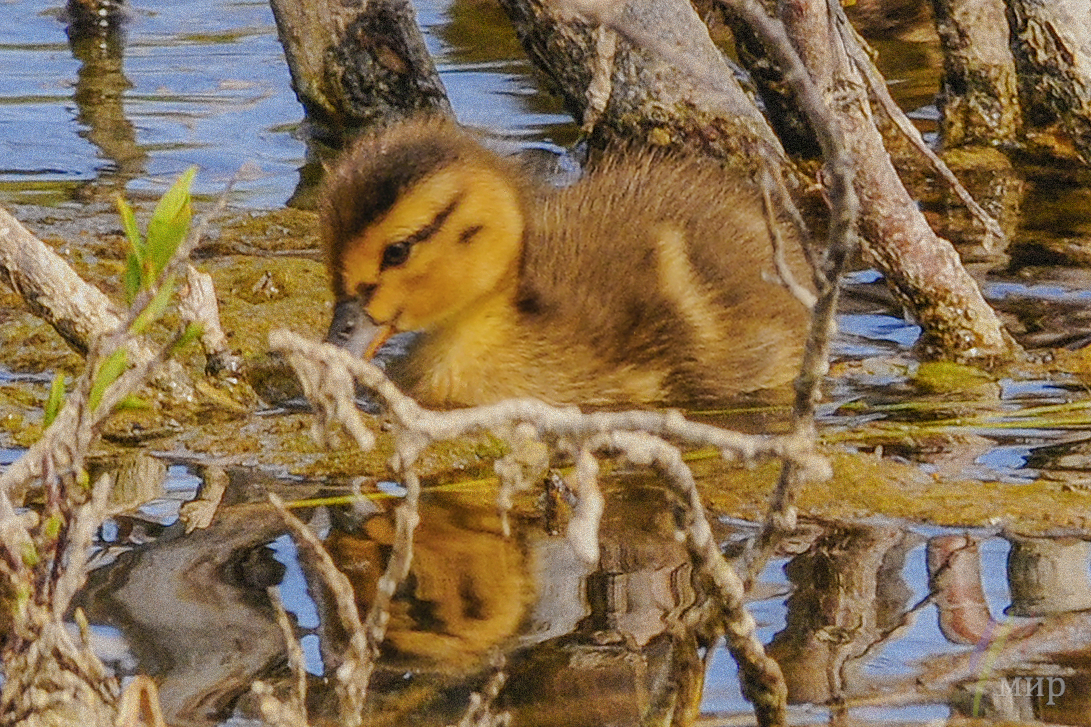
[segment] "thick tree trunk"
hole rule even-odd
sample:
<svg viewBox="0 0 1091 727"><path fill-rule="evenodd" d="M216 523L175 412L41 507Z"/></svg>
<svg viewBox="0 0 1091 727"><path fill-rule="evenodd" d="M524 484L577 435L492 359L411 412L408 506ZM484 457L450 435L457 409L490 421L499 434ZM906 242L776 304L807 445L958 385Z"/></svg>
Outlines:
<svg viewBox="0 0 1091 727"><path fill-rule="evenodd" d="M421 109L450 113L446 92L425 45L409 0L364 0L358 3L344 3L333 0L270 0L291 75L293 88L312 126L312 133L337 147L363 129Z"/></svg>
<svg viewBox="0 0 1091 727"><path fill-rule="evenodd" d="M885 148L883 140L872 119L864 79L841 43L853 41L850 34L839 32L833 23L847 23L837 2L828 4L823 0L781 0L779 12L804 63L838 115L857 165L855 188L860 199L859 227L866 251L923 329L922 345L927 353L962 359L1010 356L1016 346L1002 327L994 311L985 302L975 282L964 269L951 243L936 236L901 182Z"/></svg>
<svg viewBox="0 0 1091 727"><path fill-rule="evenodd" d="M652 145L697 148L720 157L752 161L773 159L780 166L786 161L779 142L753 102L741 88L699 17L688 3L680 0L635 1L610 3L552 2L545 0L499 0L515 24L517 34L533 61L595 140L636 139ZM587 10L589 19L601 23L596 27L572 17L565 9Z"/></svg>
<svg viewBox="0 0 1091 727"><path fill-rule="evenodd" d="M1003 0L932 0L937 28L944 52L944 75L939 104L943 113L942 130L943 143L948 148L969 145L1013 145L1018 140L1021 129L1021 114L1014 60L1009 47L1009 33Z"/></svg>
<svg viewBox="0 0 1091 727"><path fill-rule="evenodd" d="M1012 45L1019 74L1024 106L1032 112L1042 109L1057 119L1074 144L1078 153L1086 163L1091 163L1091 3L1086 0L1007 0L1008 15L1013 37Z"/></svg>

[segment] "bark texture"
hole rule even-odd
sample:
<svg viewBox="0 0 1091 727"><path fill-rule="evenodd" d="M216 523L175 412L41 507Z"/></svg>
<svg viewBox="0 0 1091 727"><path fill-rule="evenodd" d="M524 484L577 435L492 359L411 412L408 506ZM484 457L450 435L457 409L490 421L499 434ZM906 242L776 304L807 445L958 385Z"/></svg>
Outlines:
<svg viewBox="0 0 1091 727"><path fill-rule="evenodd" d="M96 338L110 334L119 328L123 322L120 312L108 297L97 288L85 282L60 256L38 239L5 210L0 209L0 277L22 297L32 313L49 323L74 350L85 356ZM185 398L193 396L193 383L181 365L172 361L154 378L157 384L172 391L174 395ZM150 360L156 355L147 344L134 343L130 346L129 361L137 365Z"/></svg>
<svg viewBox="0 0 1091 727"><path fill-rule="evenodd" d="M850 32L841 32L837 25L848 23L838 3L827 3L823 0L782 0L779 10L789 34L816 84L824 90L830 106L835 109L857 165L855 187L860 199L859 229L867 252L886 277L893 290L923 328L922 344L926 353L959 359L972 359L1009 356L1016 348L991 307L985 302L975 281L964 269L954 246L934 233L897 175L872 116L864 78L845 50L844 43L855 42Z"/></svg>
<svg viewBox="0 0 1091 727"><path fill-rule="evenodd" d="M71 347L81 354L86 354L92 341L97 337L116 330L121 324L120 314L109 299L101 291L82 280L60 256L33 235L5 210L0 209L0 269L6 282L23 297L31 312L49 322Z"/></svg>
<svg viewBox="0 0 1091 727"><path fill-rule="evenodd" d="M1007 5L1013 40L1012 45L1021 82L1024 105L1054 115L1071 139L1084 162L1091 163L1091 4L1086 0L1008 0Z"/></svg>
<svg viewBox="0 0 1091 727"><path fill-rule="evenodd" d="M668 0L605 3L549 2L545 0L500 0L529 56L595 140L624 139L657 145L696 148L721 157L748 160L775 158L780 163L785 159L779 141L739 83L710 37L707 28L686 1ZM582 12L587 20L576 18L572 12Z"/></svg>
<svg viewBox="0 0 1091 727"><path fill-rule="evenodd" d="M764 44L747 19L742 18L734 9L736 2L721 2L717 0L698 0L697 7L704 14L718 12L724 23L731 31L739 61L749 74L763 103L764 115L787 151L792 157L816 158L821 157L822 151L810 122L797 103L785 75L776 59L768 53ZM775 0L762 0L759 4L766 9L769 15L775 15Z"/></svg>
<svg viewBox="0 0 1091 727"><path fill-rule="evenodd" d="M1008 27L1003 0L932 0L938 32L944 52L944 76L939 105L943 114L942 137L946 147L968 145L1012 145L1018 140L1021 130L1021 114L1015 65L1008 43Z"/></svg>
<svg viewBox="0 0 1091 727"><path fill-rule="evenodd" d="M359 3L345 3L334 0L270 0L292 79L292 86L312 126L312 133L337 146L369 126L420 110L450 113L446 92L425 46L410 0L364 0Z"/></svg>

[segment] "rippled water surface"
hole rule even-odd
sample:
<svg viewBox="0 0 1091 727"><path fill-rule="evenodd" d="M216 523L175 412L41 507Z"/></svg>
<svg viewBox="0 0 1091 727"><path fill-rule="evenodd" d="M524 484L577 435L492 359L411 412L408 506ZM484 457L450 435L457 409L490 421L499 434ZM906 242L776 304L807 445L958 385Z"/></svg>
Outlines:
<svg viewBox="0 0 1091 727"><path fill-rule="evenodd" d="M401 590L384 661L376 675L377 714L404 724L454 722L500 651L507 655L510 685L501 702L523 725L630 724L691 700L710 724L747 724L749 709L739 691L733 660L721 647L705 650L688 627L704 596L691 588L691 563L673 537L670 499L645 473L621 470L612 481L600 565L578 563L564 541L532 516L516 517L513 538L501 537L489 484L428 483L412 575ZM762 638L786 670L798 723L861 722L928 724L955 715L1087 725L1090 596L1087 532L1016 535L1001 527L947 528L895 516L855 523L815 519L762 572L750 605ZM133 2L122 47L72 46L57 2L0 0L0 203L42 224L58 209L90 229L113 229L112 195L149 199L190 164L199 165L197 193L214 196L243 165L251 165L230 200L237 208L276 209L292 197L309 154L271 13L266 2L186 1ZM288 500L345 493L345 483L281 477L258 467L226 467L166 451L130 464L128 502L106 525L83 605L112 667L155 674L174 724L211 725L242 714L235 706L253 679L284 677L283 641L263 589L273 585L295 618L310 674L319 676L330 657L329 608L277 515L254 504L272 489ZM849 277L822 422L823 435L861 457L910 469L922 500L932 479L1042 490L1051 487L1077 512L1091 476L1091 425L1066 408L1085 404L1087 386L1072 372L1037 369L943 387L924 376L910 349L921 332L883 291L877 274L863 266ZM1022 167L1011 246L999 251L964 245L989 297L1031 346L1080 346L1091 338L1087 271L1051 244L1087 245L1091 230L1088 182L1075 169ZM574 138L572 122L540 86L500 13L484 3L421 2L414 3L459 119L521 143L556 150ZM390 503L405 494L397 483L372 483L381 493L375 512L326 505L298 509L324 537L365 608L391 541ZM936 45L887 40L879 45L894 92L919 120L935 119ZM226 480L229 506L214 527L184 536L176 513L212 476ZM751 523L725 519L717 533L728 552L755 532ZM52 375L0 373L0 383L42 392ZM957 239L970 228L931 200L925 211ZM980 645L998 643L995 628L1026 645L1019 660ZM1010 190L1001 174L977 187L1000 205ZM931 512L940 516L962 505L956 492ZM728 488L714 470L699 474L703 486ZM1064 696L1042 691L1043 679L1063 679ZM22 450L0 449L0 464L10 463Z"/></svg>
<svg viewBox="0 0 1091 727"><path fill-rule="evenodd" d="M235 203L258 207L278 207L290 197L308 153L298 129L303 115L294 95L268 2L174 1L132 4L122 51L69 45L62 4L37 0L6 0L0 4L6 18L0 35L0 203L52 202L95 194L95 190L161 191L163 185L193 163L200 167L196 190L214 195L244 164L253 163L260 171L239 183ZM550 137L549 129L568 122L552 101L538 97L528 67L511 33L497 42L495 12L449 23L445 2L423 2L415 4L454 104L463 122L535 141ZM487 43L488 52L462 45L463 41Z"/></svg>

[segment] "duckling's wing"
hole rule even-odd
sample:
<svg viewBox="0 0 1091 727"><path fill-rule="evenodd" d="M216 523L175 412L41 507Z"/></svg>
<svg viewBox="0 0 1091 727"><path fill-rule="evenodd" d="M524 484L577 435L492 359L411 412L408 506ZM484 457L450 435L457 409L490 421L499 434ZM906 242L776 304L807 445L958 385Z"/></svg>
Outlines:
<svg viewBox="0 0 1091 727"><path fill-rule="evenodd" d="M526 241L521 306L536 313L570 338L616 364L666 368L664 398L718 398L783 383L794 375L810 314L777 281L773 249L760 195L742 174L729 172L715 162L693 157L662 154L632 154L619 156L591 171L581 182L546 199ZM788 260L802 280L810 280L798 238L787 230Z"/></svg>

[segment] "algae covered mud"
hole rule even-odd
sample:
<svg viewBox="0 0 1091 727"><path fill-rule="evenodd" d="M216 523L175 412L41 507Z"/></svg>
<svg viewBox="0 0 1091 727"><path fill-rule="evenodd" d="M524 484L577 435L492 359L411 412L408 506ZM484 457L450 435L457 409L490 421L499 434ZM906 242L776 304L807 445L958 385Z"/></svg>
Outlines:
<svg viewBox="0 0 1091 727"><path fill-rule="evenodd" d="M914 182L931 221L958 242L1013 332L1040 352L1036 360L998 372L918 361L910 351L917 334L867 268L850 275L820 430L836 476L801 494L805 526L759 576L750 596L760 636L786 673L795 721L922 724L954 716L1085 725L1090 688L1087 611L1091 608L1091 397L1087 392L1088 264L1091 260L1091 179L1076 167L1024 161L999 172L986 155L957 160L972 192L992 204L1012 233L1005 250L979 246L966 219L929 177ZM0 55L6 74L0 85L0 201L97 285L120 301L124 243L112 196L119 191L143 206L186 166L197 162L200 207L246 162L254 163L196 257L214 279L232 346L254 364L265 354L268 330L283 326L320 338L331 311L311 213L283 206L308 181L307 150L296 132L300 120L267 5L260 2L134 4L124 43L107 54L68 45L57 4L10 2ZM293 618L317 715L331 698L319 676L337 659L338 627L312 568L265 499L274 491L315 528L366 608L394 539L393 507L406 493L388 474L389 441L370 454L317 445L310 436L312 414L292 408L293 383L254 365L249 380L216 382L193 411L123 411L109 427L92 469L117 473L112 516L101 531L90 581L78 599L104 660L120 673L155 676L169 724L242 723L254 718L253 681L285 682L283 637L265 589L274 587ZM423 457L424 493L413 567L398 596L367 714L376 723L452 724L503 661L507 682L495 703L519 724L738 723L751 719L729 655L692 630L706 598L692 586L689 556L674 539L673 498L649 472L636 467L605 472L601 562L590 568L574 557L563 536L563 495L533 492L516 499L507 534L496 512L493 462L507 450L490 436L430 448ZM540 92L513 37L487 3L416 4L460 119L553 152L575 133L554 99ZM83 362L6 287L0 293L0 462L7 464L42 433L42 413L54 372L79 372ZM701 449L686 455L729 555L754 534L776 475L776 466L734 467ZM933 37L893 33L877 42L892 88L926 127L939 64ZM784 427L786 410L743 408L692 416L757 432ZM212 491L222 491L220 511L209 527L185 531ZM195 371L203 364L194 349L183 356ZM268 397L256 404L250 383Z"/></svg>

